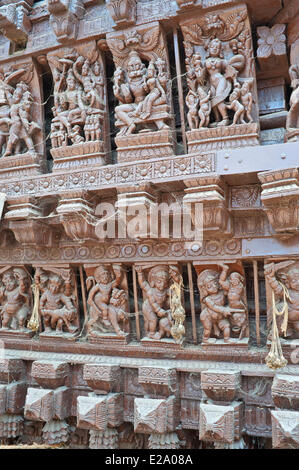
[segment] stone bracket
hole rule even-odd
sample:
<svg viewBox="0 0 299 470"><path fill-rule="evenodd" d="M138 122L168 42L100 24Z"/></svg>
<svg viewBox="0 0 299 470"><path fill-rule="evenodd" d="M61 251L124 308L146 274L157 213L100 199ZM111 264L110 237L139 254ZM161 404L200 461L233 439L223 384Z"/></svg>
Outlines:
<svg viewBox="0 0 299 470"><path fill-rule="evenodd" d="M77 397L77 425L79 428L97 431L105 431L109 425L109 427L116 427L123 423L123 393L109 393L111 394L99 396L101 395L90 394L89 396L81 396Z"/></svg>
<svg viewBox="0 0 299 470"><path fill-rule="evenodd" d="M89 364L85 364L83 368L83 378L92 389L97 393L105 393L116 392L122 389L122 372L120 367L116 365L107 365Z"/></svg>
<svg viewBox="0 0 299 470"><path fill-rule="evenodd" d="M155 433L161 434L175 431L180 422L179 404L177 399L175 396L171 396L166 399L138 398L134 398L134 431L138 433L150 434Z"/></svg>

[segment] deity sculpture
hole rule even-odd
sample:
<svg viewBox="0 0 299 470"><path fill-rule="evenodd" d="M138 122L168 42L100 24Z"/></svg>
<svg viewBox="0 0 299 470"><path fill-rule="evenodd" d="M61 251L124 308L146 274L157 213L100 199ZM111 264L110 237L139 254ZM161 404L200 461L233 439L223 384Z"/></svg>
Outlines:
<svg viewBox="0 0 299 470"><path fill-rule="evenodd" d="M286 127L288 131L291 131L299 128L299 71L299 64L294 64L289 68L289 73L291 80L291 86L293 90L290 100L290 108L287 119Z"/></svg>
<svg viewBox="0 0 299 470"><path fill-rule="evenodd" d="M169 266L159 265L151 268L148 274L148 280L146 280L143 270L143 266L137 265L136 270L138 274L138 278L139 284L143 292L144 298L142 309L144 320L144 326L147 337L151 339L158 339L171 336L171 330L174 325L174 321L172 317L172 313L170 307L170 289L172 281L181 282L180 275L177 266Z"/></svg>
<svg viewBox="0 0 299 470"><path fill-rule="evenodd" d="M228 110L232 110L234 114L232 125L246 123L245 117L250 124L253 120L251 115L252 105L252 95L250 91L251 81L244 79L238 79L238 73L244 69L246 61L245 53L238 43L231 41L230 46L234 55L228 60L224 59L222 48L222 42L216 37L207 42L206 48L207 54L204 63L200 54L196 52L186 59L187 81L189 92L187 96L186 101L189 111L187 116L190 129L213 127L224 126L229 126L229 120ZM214 121L210 125L210 119L211 111L213 111Z"/></svg>
<svg viewBox="0 0 299 470"><path fill-rule="evenodd" d="M32 111L33 99L28 84L23 81L19 81L15 86L11 84L25 73L24 69L4 74L0 74L0 151L3 157L20 154L27 152L35 153L35 146L34 141L36 132L41 130L40 126L32 119Z"/></svg>
<svg viewBox="0 0 299 470"><path fill-rule="evenodd" d="M78 331L78 322L76 300L73 283L71 277L71 272L68 270L64 270L67 272L59 273L58 269L52 267L52 272L46 273L41 268L37 268L35 276L35 282L41 291L42 293L39 303L40 314L43 320L44 328L45 333L53 333L61 335L66 332L73 334Z"/></svg>
<svg viewBox="0 0 299 470"><path fill-rule="evenodd" d="M105 106L104 101L104 80L102 70L96 58L92 61L80 55L74 50L64 57L50 57L49 60L52 66L53 77L54 81L54 99L53 116L51 127L51 139L52 147L65 146L69 144L78 144L88 141L99 141L101 137L101 126Z"/></svg>
<svg viewBox="0 0 299 470"><path fill-rule="evenodd" d="M274 294L271 312L273 315L273 309L278 315L277 320L279 336L284 336L288 338L299 338L299 269L298 264L294 261L290 260L279 263L272 263L265 265L265 277L269 284ZM276 303L277 299L280 302Z"/></svg>
<svg viewBox="0 0 299 470"><path fill-rule="evenodd" d="M245 296L244 278L239 273L235 272L231 273L228 280L227 276L229 268L225 265L221 265L222 270L220 274L216 271L211 269L207 269L200 273L198 277L198 286L200 293L201 304L202 310L201 309L200 319L203 324L204 329L203 342L208 342L212 334L218 339L222 331L224 342L231 342L231 331L239 335L238 339L242 339L248 335L247 307Z"/></svg>
<svg viewBox="0 0 299 470"><path fill-rule="evenodd" d="M26 326L28 318L29 317L32 305L32 297L30 293L30 278L28 273L22 268L5 268L1 270L2 276L0 283L0 316L2 325L2 329L9 329L22 331L26 330Z"/></svg>
<svg viewBox="0 0 299 470"><path fill-rule="evenodd" d="M89 309L89 318L87 328L89 333L104 332L114 331L119 336L123 336L127 333L121 329L119 323L122 322L124 326L128 320L129 316L127 312L127 304L128 300L126 291L120 288L123 278L123 273L120 265L113 265L114 277L111 270L108 266L101 265L96 268L93 275L87 279L87 288L89 291L88 301Z"/></svg>
<svg viewBox="0 0 299 470"><path fill-rule="evenodd" d="M165 61L159 58L155 61L151 61L147 69L142 61L139 54L135 51L131 51L129 55L129 59L125 70L118 66L114 75L114 85L113 89L115 96L121 104L115 108L115 112L117 120L117 126L122 128L118 135L129 135L135 133L138 126L144 130L150 130L149 124L153 122L158 130L169 129L167 122L170 118L168 110L167 101L168 73L167 75Z"/></svg>

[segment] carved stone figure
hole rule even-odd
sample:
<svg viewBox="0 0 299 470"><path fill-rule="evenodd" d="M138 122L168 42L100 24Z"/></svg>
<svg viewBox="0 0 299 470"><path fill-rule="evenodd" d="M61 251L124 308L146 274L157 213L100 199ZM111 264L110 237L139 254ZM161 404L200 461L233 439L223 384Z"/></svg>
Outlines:
<svg viewBox="0 0 299 470"><path fill-rule="evenodd" d="M78 318L78 314L77 301L72 276L72 271L69 269L61 269L52 267L48 271L38 267L35 274L35 282L42 294L39 303L39 308L40 314L43 320L43 324L45 333L54 333L60 335L64 333L68 333L75 334L78 330L79 325Z"/></svg>
<svg viewBox="0 0 299 470"><path fill-rule="evenodd" d="M88 301L89 309L89 320L87 326L89 333L113 331L119 336L123 336L127 333L120 328L120 323L126 324L128 320L129 315L127 311L127 294L124 290L120 288L123 278L123 273L120 265L109 266L101 265L95 269L93 276L88 277L87 281L87 288L89 291Z"/></svg>
<svg viewBox="0 0 299 470"><path fill-rule="evenodd" d="M277 317L277 322L279 334L281 336L285 336L290 339L299 337L299 270L298 263L292 260L279 263L272 263L265 265L265 276L275 296L275 299L280 301L277 304L272 306L271 310L276 307L277 311L285 313L285 307L287 304L287 318L282 314ZM282 326L284 319L287 319L286 332Z"/></svg>
<svg viewBox="0 0 299 470"><path fill-rule="evenodd" d="M20 154L26 152L36 153L34 142L34 134L42 128L33 120L31 111L33 100L28 84L23 81L18 82L15 86L10 85L25 74L25 69L8 72L0 75L0 150L3 157Z"/></svg>
<svg viewBox="0 0 299 470"><path fill-rule="evenodd" d="M144 319L144 326L146 334L146 337L153 339L160 339L166 336L171 337L171 329L174 324L170 307L169 297L171 281L172 279L180 283L180 276L177 267L173 266L167 266L159 265L151 268L148 274L148 279L146 279L143 270L145 269L143 266L137 265L136 270L138 274L138 280L144 296L144 300L142 308Z"/></svg>
<svg viewBox="0 0 299 470"><path fill-rule="evenodd" d="M202 308L200 316L204 329L203 342L208 342L212 335L219 339L221 331L223 335L224 342L229 342L231 337L231 331L239 335L237 339L243 339L248 333L247 309L245 295L244 278L238 272L232 272L228 280L227 276L229 267L225 265L221 265L222 269L220 273L211 269L207 269L201 272L198 277L198 287L200 292L201 304Z"/></svg>
<svg viewBox="0 0 299 470"><path fill-rule="evenodd" d="M170 118L169 114L164 112L161 106L167 104L167 100L166 96L168 79L165 70L165 64L163 60L159 59L150 63L147 70L137 51L130 52L126 70L124 70L118 67L115 72L113 89L116 97L121 103L115 110L116 118L118 119L117 124L121 129L118 135L129 135L137 131L137 125L143 126L150 122L154 122L157 128L160 130L169 128L165 121Z"/></svg>
<svg viewBox="0 0 299 470"><path fill-rule="evenodd" d="M91 51L90 58L82 56L74 49L68 49L64 55L49 55L49 61L52 68L54 83L54 102L52 126L51 131L52 145L57 148L59 144L65 145L72 144L79 144L87 141L99 141L101 137L101 126L103 119L104 105L104 83L103 74L99 61L99 52L91 47Z"/></svg>
<svg viewBox="0 0 299 470"><path fill-rule="evenodd" d="M294 64L290 67L289 72L291 80L291 86L293 90L290 100L290 108L287 119L286 127L289 133L291 134L290 137L294 134L298 134L297 133L296 129L299 129L299 64Z"/></svg>
<svg viewBox="0 0 299 470"><path fill-rule="evenodd" d="M28 318L29 317L32 305L32 297L30 293L30 277L27 271L23 268L15 268L7 267L0 270L0 274L1 278L0 283L0 314L2 326L2 329L8 329L26 331L26 326Z"/></svg>

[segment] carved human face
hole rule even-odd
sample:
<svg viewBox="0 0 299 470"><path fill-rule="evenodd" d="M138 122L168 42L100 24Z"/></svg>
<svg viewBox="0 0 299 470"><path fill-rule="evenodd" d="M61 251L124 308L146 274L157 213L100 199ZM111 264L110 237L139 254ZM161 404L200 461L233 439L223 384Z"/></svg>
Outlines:
<svg viewBox="0 0 299 470"><path fill-rule="evenodd" d="M12 274L8 274L3 276L3 283L7 290L8 291L13 291L16 286L16 281Z"/></svg>
<svg viewBox="0 0 299 470"><path fill-rule="evenodd" d="M133 77L141 75L142 68L143 66L141 59L136 56L131 58L128 63L128 73L130 77Z"/></svg>
<svg viewBox="0 0 299 470"><path fill-rule="evenodd" d="M86 61L85 61L82 67L82 75L86 76L87 74L88 76L89 68L89 63Z"/></svg>
<svg viewBox="0 0 299 470"><path fill-rule="evenodd" d="M169 282L168 274L166 273L161 272L161 273L156 274L154 279L155 285L155 286L158 290L162 292L163 291L168 287L168 280Z"/></svg>
<svg viewBox="0 0 299 470"><path fill-rule="evenodd" d="M75 90L76 85L75 81L73 77L69 76L66 81L67 81L67 86L68 90Z"/></svg>
<svg viewBox="0 0 299 470"><path fill-rule="evenodd" d="M97 283L104 284L106 285L107 284L111 281L111 275L109 271L109 270L104 269L106 270L96 271L95 274L95 279Z"/></svg>
<svg viewBox="0 0 299 470"><path fill-rule="evenodd" d="M213 39L215 40L212 40L209 46L209 53L211 57L219 57L221 50L221 42L217 39Z"/></svg>
<svg viewBox="0 0 299 470"><path fill-rule="evenodd" d="M54 295L58 293L59 291L60 286L60 282L57 280L50 280L49 287L50 292Z"/></svg>
<svg viewBox="0 0 299 470"><path fill-rule="evenodd" d="M233 315L234 325L241 327L242 326L243 326L245 319L245 315L241 313L236 313Z"/></svg>
<svg viewBox="0 0 299 470"><path fill-rule="evenodd" d="M207 289L208 294L214 294L218 293L219 289L219 286L217 278L215 278L209 277L206 281L205 285L206 291Z"/></svg>
<svg viewBox="0 0 299 470"><path fill-rule="evenodd" d="M232 273L230 276L230 282L232 285L233 286L237 286L241 284L241 280L238 274L239 273Z"/></svg>

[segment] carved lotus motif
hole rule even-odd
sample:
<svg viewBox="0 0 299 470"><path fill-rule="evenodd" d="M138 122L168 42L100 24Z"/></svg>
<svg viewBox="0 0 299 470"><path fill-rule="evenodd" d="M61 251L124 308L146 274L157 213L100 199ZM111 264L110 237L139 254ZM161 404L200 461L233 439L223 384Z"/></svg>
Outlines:
<svg viewBox="0 0 299 470"><path fill-rule="evenodd" d="M258 57L262 57L267 58L273 55L281 55L286 54L286 37L284 33L286 25L282 24L276 24L272 28L264 27L266 26L257 28L257 32L259 36L258 43L259 46L257 52Z"/></svg>

